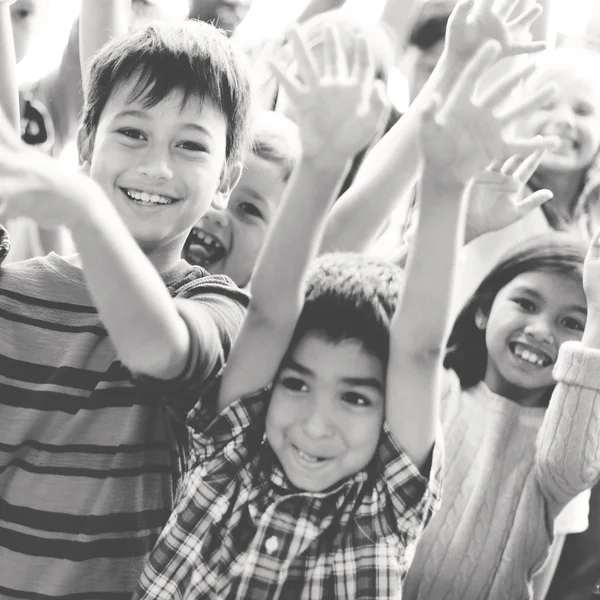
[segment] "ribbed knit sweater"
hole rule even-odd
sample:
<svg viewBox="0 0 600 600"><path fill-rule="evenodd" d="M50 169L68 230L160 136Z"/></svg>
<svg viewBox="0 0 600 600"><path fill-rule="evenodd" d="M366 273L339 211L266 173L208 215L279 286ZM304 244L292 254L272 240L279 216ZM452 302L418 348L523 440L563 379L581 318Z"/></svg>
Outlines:
<svg viewBox="0 0 600 600"><path fill-rule="evenodd" d="M446 464L442 505L421 536L404 588L404 598L411 600L518 600L530 598L531 575L544 563L552 538L552 521L568 501L593 484L600 474L600 351L585 349L579 343L570 342L562 346L553 372L557 383L548 409L523 407L491 392L483 382L468 390L461 390L455 379L444 402L443 419Z"/></svg>

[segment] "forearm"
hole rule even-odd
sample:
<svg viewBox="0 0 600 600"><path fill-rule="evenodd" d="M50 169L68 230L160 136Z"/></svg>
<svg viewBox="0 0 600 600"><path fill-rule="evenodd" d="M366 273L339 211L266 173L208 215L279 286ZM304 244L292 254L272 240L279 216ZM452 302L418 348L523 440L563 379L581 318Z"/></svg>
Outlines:
<svg viewBox="0 0 600 600"><path fill-rule="evenodd" d="M5 3L0 3L0 72L2 75L2 85L0 88L0 107L6 115L10 123L14 126L16 131L20 131L20 116L16 62L9 5Z"/></svg>
<svg viewBox="0 0 600 600"><path fill-rule="evenodd" d="M71 228L73 238L80 256L90 293L120 359L132 372L162 379L170 379L182 374L187 361L190 345L189 332L159 275L132 237L113 207L96 184L90 183L89 189L84 190L88 197L86 213Z"/></svg>
<svg viewBox="0 0 600 600"><path fill-rule="evenodd" d="M341 160L337 165L331 164L326 167L314 160L303 159L296 170L289 185L287 194L272 225L252 279L252 290L251 311L259 311L270 319L286 321L295 318L303 303L303 283L307 268L316 255L323 233L325 218L342 184L350 162Z"/></svg>
<svg viewBox="0 0 600 600"><path fill-rule="evenodd" d="M419 192L420 198L420 218L408 257L406 269L406 284L399 308L394 316L392 327L394 331L395 344L406 343L405 352L421 357L436 356L443 352L449 327L459 251L464 233L466 187L461 185L449 185L437 180L436 174L425 170Z"/></svg>
<svg viewBox="0 0 600 600"><path fill-rule="evenodd" d="M421 93L405 114L368 154L353 184L334 206L329 216L322 248L325 252L334 249L342 251L364 251L379 232L383 223L404 199L408 204L419 176L421 164L418 142L420 115L423 106L429 102L433 94L445 97L463 67L443 56L439 64Z"/></svg>
<svg viewBox="0 0 600 600"><path fill-rule="evenodd" d="M87 67L92 56L107 42L112 38L127 33L131 8L131 0L82 0L80 18L79 43L80 49L81 71L83 75L84 91L87 84L86 77Z"/></svg>

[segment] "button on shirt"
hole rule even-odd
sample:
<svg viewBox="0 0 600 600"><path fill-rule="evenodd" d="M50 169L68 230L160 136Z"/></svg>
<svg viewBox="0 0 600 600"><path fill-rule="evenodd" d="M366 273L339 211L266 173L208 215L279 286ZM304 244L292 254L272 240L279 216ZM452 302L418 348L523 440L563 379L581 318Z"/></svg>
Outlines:
<svg viewBox="0 0 600 600"><path fill-rule="evenodd" d="M193 465L184 478L176 506L145 567L135 598L160 600L189 598L254 600L275 599L401 599L401 587L414 552L414 546L421 531L439 505L441 480L441 447L434 447L428 479L421 474L392 438L385 423L376 453L368 468L321 493L305 492L292 486L265 438L265 418L270 396L270 389L239 399L213 420L217 391L213 389L190 414L189 424L192 438Z"/></svg>

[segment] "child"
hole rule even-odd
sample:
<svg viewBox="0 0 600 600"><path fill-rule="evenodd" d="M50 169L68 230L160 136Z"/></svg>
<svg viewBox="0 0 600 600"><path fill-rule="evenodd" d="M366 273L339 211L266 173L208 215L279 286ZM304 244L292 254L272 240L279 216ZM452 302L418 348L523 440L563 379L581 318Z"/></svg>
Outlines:
<svg viewBox="0 0 600 600"><path fill-rule="evenodd" d="M251 152L246 156L240 180L233 192L226 208L222 210L209 209L192 230L184 248L183 256L188 262L201 266L211 273L228 275L241 288L248 286L255 264L288 182L300 156L299 133L296 124L279 114L271 111L262 111L253 118Z"/></svg>
<svg viewBox="0 0 600 600"><path fill-rule="evenodd" d="M581 400L582 391L558 389L547 407L555 384L552 371L559 382L582 383L587 367L580 351L562 343L580 340L585 327L586 335L596 327L594 312L586 326L586 298L582 284L583 245L557 233L523 244L490 272L457 319L450 337L445 364L452 376L444 397L442 423L449 460L445 472L444 503L420 541L405 587L408 598L530 598L532 574L543 564L553 536L552 523L562 508L581 491L590 487L600 472L600 458L596 449L595 421L581 412L595 409L589 399ZM590 252L599 253L595 245Z"/></svg>
<svg viewBox="0 0 600 600"><path fill-rule="evenodd" d="M4 120L0 121L0 184L3 216L29 217L44 227L68 226L79 254L66 260L56 255L1 267L0 276L0 426L2 468L0 474L0 595L5 598L41 597L129 598L146 556L168 518L185 455L185 419L198 394L221 368L242 320L246 298L228 279L191 267L179 258L189 231L211 204L223 205L237 180L247 132L250 90L244 63L224 36L205 23L153 25L107 44L94 58L86 85L86 105L79 137L83 167L92 177L73 172L52 159L23 145Z"/></svg>
<svg viewBox="0 0 600 600"><path fill-rule="evenodd" d="M148 561L135 598L160 599L200 596L208 598L398 598L415 542L439 503L440 449L436 444L437 398L436 369L421 380L414 370L430 354L420 355L421 346L435 341L405 334L404 306L395 307L401 278L391 265L357 256L333 255L316 264L303 295L305 275L310 259L316 254L325 218L343 176L316 187L313 178L304 179L315 167L331 177L334 164L347 166L352 155L350 140L359 148L368 131L356 111L363 99L342 96L373 79L372 69L360 55L349 82L346 76L334 78L328 58L324 78L320 81L309 53L296 41L302 85L277 70L282 84L298 108L304 155L271 232L252 280L253 294L248 315L221 378L220 387L203 398L190 417L195 464L184 480L178 504ZM499 98L517 82L515 76L489 91L487 103L478 107L469 100L475 85L500 50L493 43L482 48L464 72L445 106L434 116L431 110L424 116L426 166L431 162L432 188L425 190L427 206L438 204L439 191L452 183L440 213L448 220L450 240L456 237L465 187L487 158L479 143L484 139L493 153L511 147L500 134L507 121L494 117ZM452 264L442 259L448 270L438 290L449 304ZM429 316L444 328L445 310ZM335 57L335 42L327 41L326 56ZM324 147L329 147L329 165L320 165ZM518 143L519 148L534 148L541 140ZM347 70L337 52L341 74Z"/></svg>

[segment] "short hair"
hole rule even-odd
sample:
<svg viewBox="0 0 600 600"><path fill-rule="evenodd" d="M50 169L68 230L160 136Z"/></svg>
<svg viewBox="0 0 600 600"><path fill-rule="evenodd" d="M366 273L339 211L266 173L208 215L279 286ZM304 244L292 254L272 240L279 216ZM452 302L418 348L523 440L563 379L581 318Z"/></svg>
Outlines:
<svg viewBox="0 0 600 600"><path fill-rule="evenodd" d="M427 51L431 49L440 42L445 41L448 22L457 0L429 0L425 4L412 27L409 36L409 45L414 46L423 51Z"/></svg>
<svg viewBox="0 0 600 600"><path fill-rule="evenodd" d="M444 366L455 371L464 390L475 385L484 378L488 360L485 331L477 328L475 320L478 309L488 316L497 295L504 287L521 274L538 271L563 274L582 282L583 274L583 264L587 249L583 241L571 234L560 232L553 232L535 237L517 246L511 251L491 270L465 305L456 320L449 338L445 359Z"/></svg>
<svg viewBox="0 0 600 600"><path fill-rule="evenodd" d="M290 350L308 333L312 332L334 343L352 339L360 341L365 350L377 357L385 367L389 359L390 325L400 294L403 281L403 272L394 265L375 257L349 253L334 253L323 255L312 264L307 281L304 304L291 341Z"/></svg>
<svg viewBox="0 0 600 600"><path fill-rule="evenodd" d="M83 114L83 126L92 146L102 111L111 95L120 84L130 80L136 80L131 100L141 99L148 108L156 105L174 91L182 91L184 104L193 97L212 102L227 120L226 156L229 163L240 159L249 142L249 113L251 101L251 90L246 62L224 34L209 24L195 21L182 21L171 23L157 22L113 40L101 48L92 61L89 72L89 82Z"/></svg>
<svg viewBox="0 0 600 600"><path fill-rule="evenodd" d="M283 181L287 183L301 156L301 148L299 128L294 122L282 115L273 111L258 111L253 118L251 132L251 150L254 155L276 165L281 168Z"/></svg>

